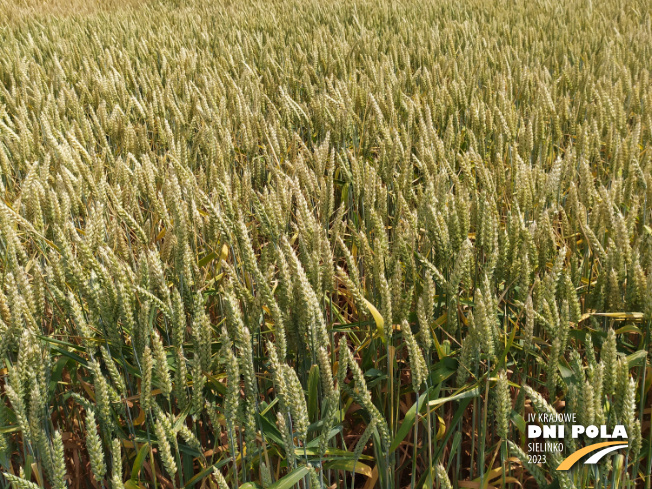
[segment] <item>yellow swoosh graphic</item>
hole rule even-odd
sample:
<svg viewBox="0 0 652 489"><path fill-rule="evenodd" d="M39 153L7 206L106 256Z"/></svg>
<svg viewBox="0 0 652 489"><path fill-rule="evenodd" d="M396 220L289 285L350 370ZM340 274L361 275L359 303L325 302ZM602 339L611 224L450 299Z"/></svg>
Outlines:
<svg viewBox="0 0 652 489"><path fill-rule="evenodd" d="M616 445L623 444L623 441L615 441L611 442L604 442L590 445L579 450L570 455L558 466L556 470L561 471L570 469L578 460L589 453L590 453L601 448Z"/></svg>

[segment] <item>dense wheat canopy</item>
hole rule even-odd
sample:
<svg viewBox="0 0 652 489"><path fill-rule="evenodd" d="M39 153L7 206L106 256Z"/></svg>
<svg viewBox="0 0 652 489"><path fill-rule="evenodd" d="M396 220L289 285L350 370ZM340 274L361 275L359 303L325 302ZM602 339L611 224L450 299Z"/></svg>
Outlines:
<svg viewBox="0 0 652 489"><path fill-rule="evenodd" d="M334 0L98 2L71 0L0 2L0 484L21 488L302 488L503 487L598 488L651 487L650 378L648 359L652 313L652 91L652 2L571 0L564 2ZM529 414L576 413L578 424L626 427L629 446L598 465L556 472L563 458L582 446L604 440L566 437L564 451L533 460L525 442Z"/></svg>

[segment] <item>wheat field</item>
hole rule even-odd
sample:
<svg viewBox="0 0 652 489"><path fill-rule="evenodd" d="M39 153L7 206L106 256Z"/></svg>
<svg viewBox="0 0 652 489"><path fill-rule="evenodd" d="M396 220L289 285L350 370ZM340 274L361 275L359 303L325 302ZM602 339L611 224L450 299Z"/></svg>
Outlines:
<svg viewBox="0 0 652 489"><path fill-rule="evenodd" d="M0 487L19 489L210 489L496 488L603 489L652 488L651 384L652 238L652 2L641 0L498 1L336 0L170 1L0 0ZM624 426L628 446L595 464L555 470L567 455L602 438L562 436L563 451L530 452L528 430L535 415L573 414L580 425Z"/></svg>

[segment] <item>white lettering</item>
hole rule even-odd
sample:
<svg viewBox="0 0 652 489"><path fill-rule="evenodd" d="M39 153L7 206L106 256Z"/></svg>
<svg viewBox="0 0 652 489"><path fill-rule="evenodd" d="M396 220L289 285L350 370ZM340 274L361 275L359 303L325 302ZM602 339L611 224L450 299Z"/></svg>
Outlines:
<svg viewBox="0 0 652 489"><path fill-rule="evenodd" d="M624 426L622 425L616 425L614 429L613 437L616 438L628 438L628 436Z"/></svg>
<svg viewBox="0 0 652 489"><path fill-rule="evenodd" d="M607 432L607 428L605 425L601 425L600 429L601 433L601 438L612 438L612 435Z"/></svg>
<svg viewBox="0 0 652 489"><path fill-rule="evenodd" d="M574 439L578 437L581 434L585 432L585 427L581 425L573 425L572 428L572 438Z"/></svg>
<svg viewBox="0 0 652 489"><path fill-rule="evenodd" d="M541 436L542 432L541 427L537 425L531 424L532 425L528 425L528 438L537 438Z"/></svg>
<svg viewBox="0 0 652 489"><path fill-rule="evenodd" d="M546 438L556 438L557 436L557 426L555 425L544 425L543 428L543 437Z"/></svg>

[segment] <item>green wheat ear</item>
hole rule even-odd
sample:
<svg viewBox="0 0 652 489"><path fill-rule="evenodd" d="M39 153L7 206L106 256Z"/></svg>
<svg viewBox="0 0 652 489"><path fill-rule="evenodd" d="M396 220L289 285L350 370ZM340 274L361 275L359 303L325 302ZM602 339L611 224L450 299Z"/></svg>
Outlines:
<svg viewBox="0 0 652 489"><path fill-rule="evenodd" d="M97 432L97 424L94 411L91 409L87 411L86 423L87 443L87 448L89 453L91 464L91 468L96 481L100 481L103 480L106 473L106 465L104 459L104 453L101 440Z"/></svg>
<svg viewBox="0 0 652 489"><path fill-rule="evenodd" d="M496 425L496 431L499 436L504 439L508 438L510 422L510 417L512 409L512 405L509 386L506 374L503 370L498 375L498 380L495 386L494 401L494 417Z"/></svg>
<svg viewBox="0 0 652 489"><path fill-rule="evenodd" d="M19 489L37 489L40 487L36 484L28 481L21 477L18 477L14 475L6 473L2 473L5 479L14 484Z"/></svg>
<svg viewBox="0 0 652 489"><path fill-rule="evenodd" d="M435 468L436 477L442 489L452 489L452 484L445 469L441 464L437 464Z"/></svg>

